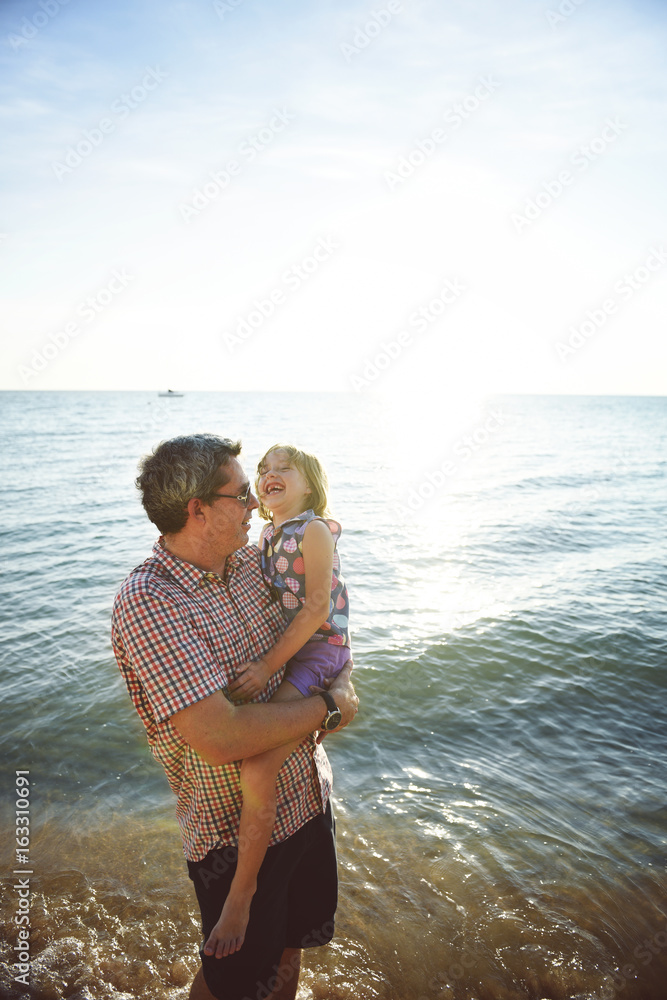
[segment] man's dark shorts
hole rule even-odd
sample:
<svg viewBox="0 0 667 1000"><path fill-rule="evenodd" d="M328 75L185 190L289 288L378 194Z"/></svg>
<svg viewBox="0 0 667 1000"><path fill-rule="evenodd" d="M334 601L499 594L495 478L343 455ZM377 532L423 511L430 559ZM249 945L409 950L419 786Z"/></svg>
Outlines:
<svg viewBox="0 0 667 1000"><path fill-rule="evenodd" d="M337 894L337 874L335 844L335 825L329 803L325 812L312 819L285 841L268 849L258 875L258 886L251 905L250 918L243 947L236 954L219 959L205 955L200 951L204 977L211 993L220 1000L263 1000L296 973L291 967L280 966L284 948L308 948L328 943L333 936ZM236 848L226 847L212 851L201 861L188 863L189 874L194 884L202 916L203 941L205 942L219 917L236 868Z"/></svg>

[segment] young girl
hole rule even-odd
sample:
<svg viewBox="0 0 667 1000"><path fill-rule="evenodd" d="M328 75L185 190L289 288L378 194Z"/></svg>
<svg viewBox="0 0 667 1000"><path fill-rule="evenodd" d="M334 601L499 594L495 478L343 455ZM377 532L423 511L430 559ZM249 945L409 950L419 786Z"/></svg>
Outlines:
<svg viewBox="0 0 667 1000"><path fill-rule="evenodd" d="M258 463L256 485L260 516L271 522L263 528L260 541L262 571L280 604L289 625L277 643L257 662L243 664L229 691L235 700L253 698L287 661L285 676L271 701L293 700L311 694L310 685L325 687L324 680L335 676L350 658L348 623L348 600L336 547L342 528L327 516L327 475L316 457L291 446L274 445ZM240 778L243 800L240 822L237 869L220 917L204 947L205 954L223 958L239 950L243 942L258 873L270 840L276 816L276 778L286 758L298 742L242 760Z"/></svg>

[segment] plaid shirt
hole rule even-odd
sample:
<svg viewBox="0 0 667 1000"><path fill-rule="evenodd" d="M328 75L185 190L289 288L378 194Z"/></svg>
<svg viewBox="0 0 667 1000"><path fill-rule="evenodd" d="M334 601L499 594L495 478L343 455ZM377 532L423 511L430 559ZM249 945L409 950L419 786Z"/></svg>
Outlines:
<svg viewBox="0 0 667 1000"><path fill-rule="evenodd" d="M239 762L226 765L209 765L188 745L171 722L169 717L230 684L240 663L259 659L272 646L285 627L284 619L262 580L258 548L246 545L227 559L224 578L180 560L165 549L161 539L155 544L152 556L128 576L115 599L112 620L112 646L133 703L145 725L151 753L163 765L170 785L177 797L177 815L187 859L200 860L215 846L236 845L242 797L239 780ZM287 838L325 807L331 788L331 769L324 750L309 736L286 760L277 778L278 811L271 846ZM282 670L275 674L255 701L268 701L282 680Z"/></svg>

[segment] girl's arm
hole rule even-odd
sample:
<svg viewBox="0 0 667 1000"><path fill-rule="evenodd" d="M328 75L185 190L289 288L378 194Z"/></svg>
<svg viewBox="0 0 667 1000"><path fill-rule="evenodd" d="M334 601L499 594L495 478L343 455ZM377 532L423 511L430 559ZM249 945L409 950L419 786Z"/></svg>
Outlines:
<svg viewBox="0 0 667 1000"><path fill-rule="evenodd" d="M313 521L306 527L303 538L303 555L306 596L304 604L274 646L256 663L249 664L241 670L238 677L229 687L229 693L236 698L250 698L261 691L271 676L278 671L289 658L295 654L327 619L329 614L333 569L334 540L328 527L323 521Z"/></svg>

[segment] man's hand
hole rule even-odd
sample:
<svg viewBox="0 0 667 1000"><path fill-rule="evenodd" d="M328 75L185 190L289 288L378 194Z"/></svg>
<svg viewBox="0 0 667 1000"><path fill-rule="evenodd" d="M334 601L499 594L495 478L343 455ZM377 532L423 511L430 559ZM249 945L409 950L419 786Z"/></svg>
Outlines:
<svg viewBox="0 0 667 1000"><path fill-rule="evenodd" d="M266 663L262 659L258 661L245 663L240 666L238 676L229 686L227 690L234 701L245 701L260 693L266 685L272 674Z"/></svg>
<svg viewBox="0 0 667 1000"><path fill-rule="evenodd" d="M328 679L324 680L325 688L330 690L335 699L342 716L341 724L335 729L327 733L320 733L316 742L321 742L325 735L337 732L349 725L358 711L359 700L356 694L350 677L353 666L352 660L348 660L338 675L332 680ZM310 690L314 693L320 693L323 689L311 685Z"/></svg>

